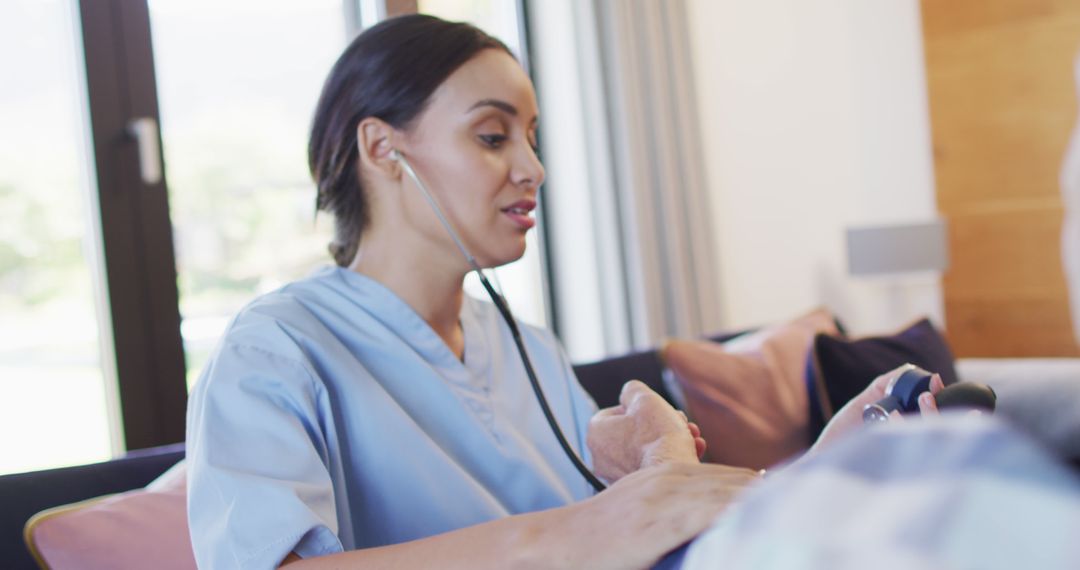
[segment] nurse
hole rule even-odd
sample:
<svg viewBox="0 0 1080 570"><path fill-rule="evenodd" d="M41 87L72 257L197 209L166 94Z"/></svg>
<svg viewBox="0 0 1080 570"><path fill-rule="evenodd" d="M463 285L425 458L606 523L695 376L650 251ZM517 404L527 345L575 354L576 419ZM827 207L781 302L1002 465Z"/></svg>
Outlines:
<svg viewBox="0 0 1080 570"><path fill-rule="evenodd" d="M188 518L195 555L200 568L497 567L642 568L699 533L758 475L750 470L698 463L705 446L695 427L640 382L627 382L618 407L599 412L574 377L569 361L550 332L520 324L524 343L556 419L573 448L611 487L596 494L560 448L535 399L512 338L493 305L464 296L463 280L470 266L400 159L405 158L481 267L496 267L522 257L544 171L536 156L537 105L531 82L504 45L474 27L423 16L388 19L364 32L346 49L329 74L315 113L309 145L310 168L318 188L317 206L335 217L335 235L330 250L337 264L254 300L235 317L192 392L188 416ZM835 416L816 446L859 428L862 405L881 399L889 378L886 374ZM933 412L931 399L919 405Z"/></svg>
<svg viewBox="0 0 1080 570"><path fill-rule="evenodd" d="M555 416L577 453L614 485L597 495L564 455L537 405L510 335L493 306L464 296L462 282L470 267L399 160L402 155L428 187L481 267L495 267L522 257L544 171L536 155L537 104L531 82L504 45L475 28L421 15L388 20L362 33L332 68L315 113L309 147L310 168L318 188L318 207L334 216L336 233L330 248L336 265L253 301L235 317L192 393L188 413L189 523L196 558L201 568L348 567L644 567L702 530L755 475L748 470L697 464L703 443L684 419L638 382L626 387L621 419L633 432L598 430L587 447L586 434L596 407L577 382L565 355L551 333L521 324L524 341Z"/></svg>

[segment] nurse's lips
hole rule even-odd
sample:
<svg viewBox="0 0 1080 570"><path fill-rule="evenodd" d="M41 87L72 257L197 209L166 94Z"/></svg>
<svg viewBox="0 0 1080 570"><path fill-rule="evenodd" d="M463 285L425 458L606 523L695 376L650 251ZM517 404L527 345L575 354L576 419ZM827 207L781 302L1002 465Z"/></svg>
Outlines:
<svg viewBox="0 0 1080 570"><path fill-rule="evenodd" d="M533 200L527 199L522 199L501 210L505 214L520 227L527 230L533 227L537 221L530 215L531 211L535 209L537 203Z"/></svg>

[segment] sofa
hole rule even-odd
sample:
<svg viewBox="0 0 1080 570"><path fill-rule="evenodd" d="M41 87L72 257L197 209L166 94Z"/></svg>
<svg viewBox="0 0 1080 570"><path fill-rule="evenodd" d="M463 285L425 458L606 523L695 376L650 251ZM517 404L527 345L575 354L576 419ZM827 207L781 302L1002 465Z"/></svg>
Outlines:
<svg viewBox="0 0 1080 570"><path fill-rule="evenodd" d="M30 518L41 511L98 497L143 488L184 458L184 445L180 443L130 452L123 456L106 462L33 472L0 476L0 566L14 570L38 568L37 564L26 547L23 538L24 527Z"/></svg>
<svg viewBox="0 0 1080 570"><path fill-rule="evenodd" d="M39 512L108 495L141 490L179 462L184 456L183 443L131 452L122 457L101 463L28 473L0 476L0 566L14 570L39 566L25 545L23 533L28 520ZM1080 359L961 359L955 362L959 378L977 380L992 385L999 394L998 414L1009 418L1023 430L1029 432L1080 471ZM601 408L616 404L622 384L630 378L640 379L678 407L687 409L687 396L673 378L671 356L658 349L641 351L575 367L579 380ZM744 344L748 334L723 334L697 341L707 350L717 347L733 351Z"/></svg>

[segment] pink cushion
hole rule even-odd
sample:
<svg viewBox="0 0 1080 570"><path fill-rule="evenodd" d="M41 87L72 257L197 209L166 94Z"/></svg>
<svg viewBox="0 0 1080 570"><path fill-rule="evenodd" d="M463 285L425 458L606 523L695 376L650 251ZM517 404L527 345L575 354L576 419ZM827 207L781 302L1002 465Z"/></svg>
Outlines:
<svg viewBox="0 0 1080 570"><path fill-rule="evenodd" d="M28 523L27 538L32 547L52 570L78 569L196 569L188 531L186 511L186 476L182 462L145 488L49 510L38 515Z"/></svg>
<svg viewBox="0 0 1080 570"><path fill-rule="evenodd" d="M760 330L723 343L700 340L671 340L662 348L662 357L675 376L684 394L688 413L699 426L708 444L708 459L713 462L759 469L771 466L807 448L809 444L809 410L805 378L807 361L815 334L820 332L839 334L833 318L825 309L819 309L794 321Z"/></svg>

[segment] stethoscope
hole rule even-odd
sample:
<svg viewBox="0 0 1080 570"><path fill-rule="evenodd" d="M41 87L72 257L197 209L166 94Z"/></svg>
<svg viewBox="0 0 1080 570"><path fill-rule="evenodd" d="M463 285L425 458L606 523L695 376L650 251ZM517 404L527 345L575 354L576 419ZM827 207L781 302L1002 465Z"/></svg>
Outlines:
<svg viewBox="0 0 1080 570"><path fill-rule="evenodd" d="M597 492L603 491L606 487L584 464L568 443L553 414L540 385L536 374L521 337L520 331L503 297L493 288L480 267L446 217L438 203L401 153L395 149L391 156L402 165L405 171L420 190L468 263L479 278L482 285L487 292L509 329L531 385L546 419L561 447L574 466Z"/></svg>

